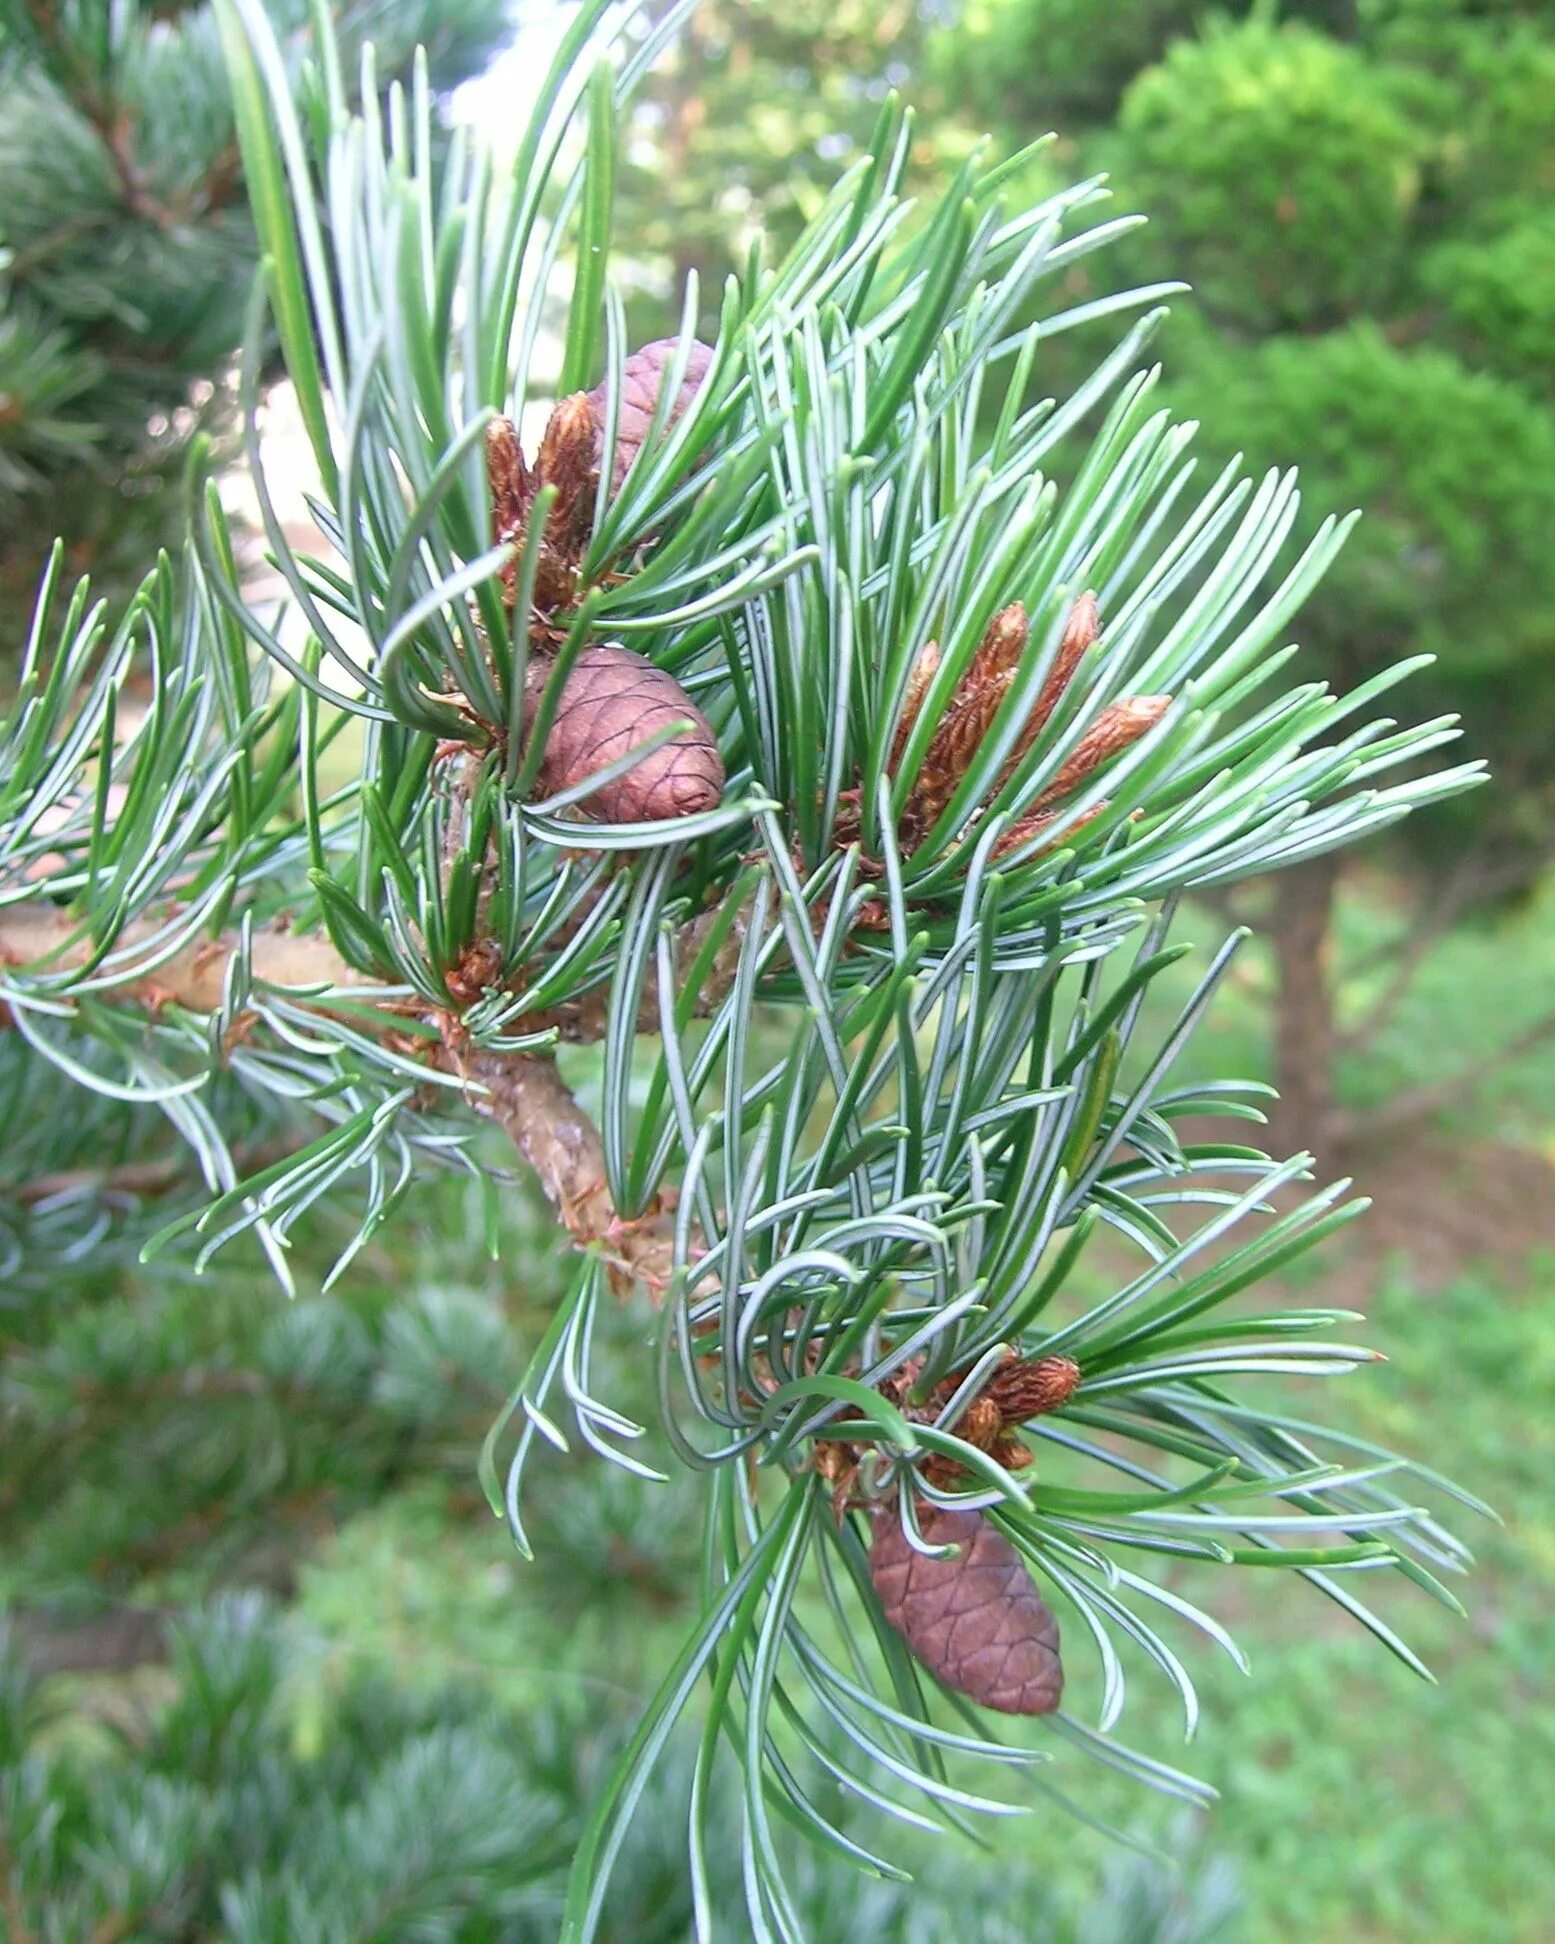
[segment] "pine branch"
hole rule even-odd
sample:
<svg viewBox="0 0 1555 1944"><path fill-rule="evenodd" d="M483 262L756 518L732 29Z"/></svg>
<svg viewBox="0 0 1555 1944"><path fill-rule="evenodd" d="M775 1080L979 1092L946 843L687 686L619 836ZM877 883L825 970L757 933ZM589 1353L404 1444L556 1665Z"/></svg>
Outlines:
<svg viewBox="0 0 1555 1944"><path fill-rule="evenodd" d="M222 1005L226 975L240 942L233 935L195 941L157 966L154 972L131 976L112 987L113 996L153 1011L170 1004L201 1014L216 1013ZM46 974L68 973L86 967L98 957L97 948L68 911L40 901L0 907L0 964ZM257 929L252 938L252 960L256 980L298 994L320 994L370 986L373 982L347 963L324 938L273 927ZM141 919L124 926L115 940L115 950L130 952L151 942L163 927Z"/></svg>
<svg viewBox="0 0 1555 1944"><path fill-rule="evenodd" d="M260 927L251 934L251 963L256 982L284 991L303 1005L327 1010L329 995L344 992L383 992L383 985L346 961L324 937L279 926ZM195 1014L213 1014L221 1008L228 969L242 942L234 933L198 940L157 965L153 972L132 975L110 987L112 997L154 1011L173 1004ZM39 974L64 974L93 964L99 950L67 910L39 901L0 906L0 965ZM563 1004L519 1016L509 1029L516 1033L554 1032L565 1043L588 1044L604 1035L609 1002L608 991L593 991ZM744 935L745 913L738 914L698 999L702 1017L714 1010L728 991ZM720 919L716 910L703 913L679 930L675 951L676 968L683 975ZM645 1036L656 1036L662 1026L656 972L650 970L639 1006L636 1031ZM142 919L125 925L115 937L115 951L129 952L152 941L163 927ZM383 1032L401 1030L416 1005L396 997L381 999Z"/></svg>
<svg viewBox="0 0 1555 1944"><path fill-rule="evenodd" d="M580 1247L602 1243L615 1270L662 1290L670 1273L667 1233L660 1219L622 1223L606 1186L602 1140L546 1055L458 1051L457 1014L436 1017L441 1039L435 1062L473 1085L469 1104L502 1127L532 1169L547 1197ZM321 938L269 927L251 935L251 960L256 981L284 990L298 1003L326 1014L333 994L379 989ZM130 977L111 994L154 1013L170 1005L207 1016L221 1009L227 970L241 942L230 933L186 947L148 974ZM39 902L0 907L0 965L57 973L85 967L96 953L67 911ZM184 1179L170 1163L136 1164L99 1174L78 1170L36 1178L24 1186L21 1199L32 1204L71 1188L91 1185L138 1194L161 1192ZM605 1030L609 993L591 993L566 1006L517 1020L517 1033L554 1031L558 1038L578 1044L598 1040ZM697 998L703 1017L723 1002L733 978L746 929L744 912L738 913ZM683 975L720 916L710 911L680 930L675 960ZM385 1034L404 1032L408 1017L424 1013L414 1000L392 995L378 1000L378 1028ZM636 1029L645 1036L659 1033L661 1020L656 971L646 980ZM154 937L157 927L140 920L121 931L117 947L130 950Z"/></svg>
<svg viewBox="0 0 1555 1944"><path fill-rule="evenodd" d="M45 622L0 765L0 863L31 902L0 909L0 985L32 1050L69 1080L178 1120L214 1188L158 1238L260 1236L280 1274L292 1222L362 1186L348 1254L366 1245L428 1159L483 1169L464 1110L496 1123L538 1179L580 1259L480 1456L480 1484L526 1554L524 1476L570 1436L640 1477L639 1424L601 1396L596 1345L613 1282L662 1291L653 1392L664 1437L703 1496L702 1608L640 1731L598 1790L561 1922L564 1944L593 1939L622 1830L701 1675L713 1676L693 1810L692 1869L705 1877L712 1760L726 1737L739 1750L749 1913L761 1935L796 1935L768 1808L824 1837L816 1775L948 1803L946 1757L1000 1760L999 1746L934 1722L929 1677L998 1707L1053 1709L1059 1679L988 1684L926 1622L883 1607L863 1540L870 1527L916 1557L947 1509L998 1554L1001 1599L977 1621L987 1647L1058 1646L1045 1595L1076 1612L1104 1662L1103 1737L1125 1704L1117 1644L1141 1646L1197 1713L1190 1674L1131 1601L1160 1599L1224 1646L1222 1629L1137 1567L1154 1555L1299 1572L1418 1670L1416 1657L1347 1587L1349 1568L1457 1572L1465 1552L1390 1455L1237 1394L1241 1377L1328 1376L1370 1363L1339 1312L1225 1308L1356 1213L1343 1183L1286 1206L1310 1159L1180 1136L1206 1110L1261 1119L1239 1083L1171 1080L1238 942L1221 949L1169 1027L1157 1005L1179 895L1316 857L1479 780L1479 767L1421 768L1453 727L1353 717L1381 691L1276 690L1290 615L1345 538L1328 522L1283 572L1295 480L1218 474L1190 505L1189 426L1173 426L1142 358L1168 285L1042 310L1042 282L1114 235L1084 183L1013 214L1002 199L1019 175L970 157L936 210L905 222L906 124L895 106L788 260L730 281L715 345L681 336L628 354L607 268L620 113L639 67L572 69L609 8L589 0L544 86L516 168L495 178L472 144L438 160L425 96L356 114L326 87L300 106L260 0L221 0L221 22L269 284L252 321L245 414L258 467L258 368L273 322L319 467L313 512L335 558L305 558L266 507L271 553L309 632L299 660L246 603L214 495L184 584L162 570L108 639L81 597ZM282 1163L235 1181L220 1077L316 1117L323 1129ZM531 361L558 251L578 262L562 357L573 391L528 464L513 423L542 390ZM1129 310L1145 313L1070 399L1031 403L1038 337ZM246 987L227 933L157 966L148 914L263 914ZM604 1040L597 1125L562 1080L555 1039ZM1060 1732L1142 1778L1197 1798L1196 1785L1061 1717ZM138 657L154 667L156 707L121 738L116 703ZM575 202L556 171L575 115L584 152ZM1132 1275L1085 1256L1098 1233L1136 1252Z"/></svg>
<svg viewBox="0 0 1555 1944"><path fill-rule="evenodd" d="M638 1278L653 1292L667 1287L672 1267L672 1243L663 1212L629 1222L619 1217L607 1185L604 1152L599 1132L572 1095L550 1057L480 1053L457 1063L457 1070L484 1091L470 1094L472 1107L501 1126L528 1164L570 1235L580 1247L602 1245L618 1281Z"/></svg>

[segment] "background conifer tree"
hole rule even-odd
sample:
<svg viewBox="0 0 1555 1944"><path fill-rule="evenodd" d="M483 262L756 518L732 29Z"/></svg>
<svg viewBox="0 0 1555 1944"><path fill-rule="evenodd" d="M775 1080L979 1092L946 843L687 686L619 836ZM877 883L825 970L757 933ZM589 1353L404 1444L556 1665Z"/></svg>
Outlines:
<svg viewBox="0 0 1555 1944"><path fill-rule="evenodd" d="M256 253L213 10L207 1L6 0L0 8L0 76L8 106L0 132L0 623L12 661L31 606L40 554L57 533L69 535L71 568L127 595L159 545L179 546L186 517L179 490L191 438L231 429L233 364ZM426 46L433 88L442 93L478 68L510 30L510 0L350 0L333 8L354 85L357 52L367 39L376 44L381 82L407 70L414 47ZM308 0L273 0L270 10L290 69L297 69L314 37Z"/></svg>

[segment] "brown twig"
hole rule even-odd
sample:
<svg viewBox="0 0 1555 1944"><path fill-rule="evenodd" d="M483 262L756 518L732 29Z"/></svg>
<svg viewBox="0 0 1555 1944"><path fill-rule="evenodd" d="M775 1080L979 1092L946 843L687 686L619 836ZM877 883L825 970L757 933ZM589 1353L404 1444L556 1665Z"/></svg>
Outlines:
<svg viewBox="0 0 1555 1944"><path fill-rule="evenodd" d="M221 1006L227 968L239 942L231 935L196 941L146 975L127 977L110 995L152 1009L173 1003L195 1013L213 1013ZM94 960L98 948L69 912L43 901L0 908L0 964L46 973L79 970ZM370 986L372 982L342 959L325 938L269 928L253 933L252 964L257 980L304 994ZM161 927L142 920L125 925L114 944L120 950L149 942Z"/></svg>

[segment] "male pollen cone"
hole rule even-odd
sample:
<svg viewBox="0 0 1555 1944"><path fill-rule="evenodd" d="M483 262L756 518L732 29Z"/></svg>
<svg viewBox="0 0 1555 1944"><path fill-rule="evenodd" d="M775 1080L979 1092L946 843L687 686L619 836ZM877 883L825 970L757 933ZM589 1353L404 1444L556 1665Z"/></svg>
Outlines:
<svg viewBox="0 0 1555 1944"><path fill-rule="evenodd" d="M1037 1715L1052 1713L1061 1703L1063 1682L1058 1625L1010 1541L978 1511L923 1507L918 1518L923 1537L936 1544L956 1543L960 1552L945 1558L928 1557L912 1547L893 1513L877 1514L869 1558L870 1575L888 1620L927 1669L941 1681L983 1707L1008 1714Z"/></svg>
<svg viewBox="0 0 1555 1944"><path fill-rule="evenodd" d="M1015 1425L1059 1409L1071 1399L1081 1380L1081 1367L1071 1358L1061 1353L1034 1359L1015 1359L996 1371L985 1394L999 1411L1002 1425Z"/></svg>
<svg viewBox="0 0 1555 1944"><path fill-rule="evenodd" d="M584 799L581 807L606 822L645 822L681 817L715 808L721 799L726 774L711 727L674 678L642 657L616 644L602 643L585 647L569 671L549 730L540 781L543 795L555 794L625 756L659 730L679 721L691 726ZM552 664L547 656L531 656L528 669L526 714L532 719Z"/></svg>

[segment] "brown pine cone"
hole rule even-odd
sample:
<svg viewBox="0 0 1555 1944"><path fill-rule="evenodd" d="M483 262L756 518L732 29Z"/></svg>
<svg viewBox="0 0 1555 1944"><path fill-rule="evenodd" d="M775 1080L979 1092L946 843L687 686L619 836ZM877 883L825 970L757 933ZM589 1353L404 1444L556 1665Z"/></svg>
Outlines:
<svg viewBox="0 0 1555 1944"><path fill-rule="evenodd" d="M663 820L713 809L721 799L726 774L711 727L674 678L633 652L611 643L585 647L569 672L548 734L540 784L543 795L552 795L626 755L652 733L679 719L692 726L582 801L582 807L601 821L617 823ZM527 715L531 720L552 667L549 657L533 654L527 667Z"/></svg>
<svg viewBox="0 0 1555 1944"><path fill-rule="evenodd" d="M617 428L610 489L617 492L646 440L663 384L679 351L679 339L654 340L629 356L623 363ZM667 416L664 433L673 428L693 401L710 368L715 353L699 340L692 340L680 389ZM608 387L603 383L588 394L601 440L606 422Z"/></svg>
<svg viewBox="0 0 1555 1944"><path fill-rule="evenodd" d="M1063 1682L1058 1625L1014 1547L980 1512L924 1507L918 1517L923 1536L936 1544L957 1543L960 1552L946 1558L929 1558L911 1547L894 1513L877 1514L869 1558L870 1574L887 1618L926 1668L945 1684L985 1707L1008 1714L1039 1715L1054 1712L1061 1702Z"/></svg>

